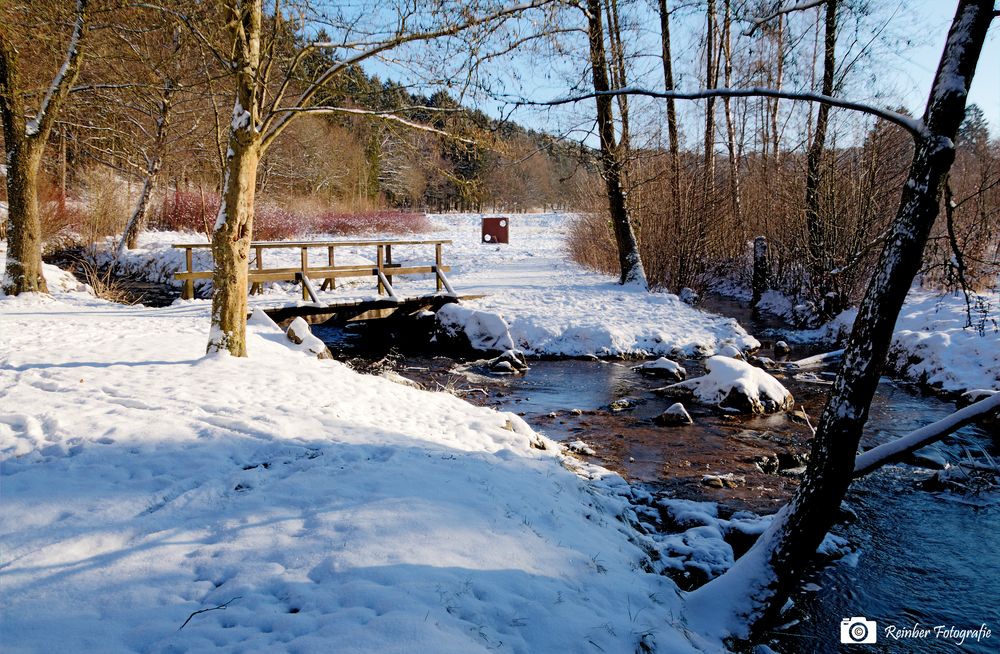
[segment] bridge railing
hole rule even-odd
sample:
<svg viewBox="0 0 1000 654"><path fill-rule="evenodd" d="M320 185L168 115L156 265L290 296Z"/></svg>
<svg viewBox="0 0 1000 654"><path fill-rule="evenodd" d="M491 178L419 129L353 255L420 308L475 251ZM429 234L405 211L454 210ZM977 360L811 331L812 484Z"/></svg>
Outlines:
<svg viewBox="0 0 1000 654"><path fill-rule="evenodd" d="M274 281L295 281L301 285L303 299L318 301L311 280L324 279L320 290L335 289L337 278L369 276L375 278L379 295L388 295L391 299L396 297L392 284L394 275L435 274L437 291L455 294L445 274L452 269L443 263L443 246L451 244L451 240L433 239L429 240L367 240L345 241L256 241L249 244L255 258L248 262L248 279L251 293L261 293L263 283ZM175 278L184 282L182 296L185 300L194 298L194 280L212 278L213 270L194 270L193 253L196 249L210 249L212 245L205 243L186 243L171 246L185 251L186 270L174 274ZM425 265L398 264L393 261L393 246L434 246L434 263ZM337 265L335 253L337 248L374 248L375 264L361 264ZM299 265L269 268L264 263L264 251L278 249L300 250ZM326 264L317 265L309 262L309 250L326 249Z"/></svg>

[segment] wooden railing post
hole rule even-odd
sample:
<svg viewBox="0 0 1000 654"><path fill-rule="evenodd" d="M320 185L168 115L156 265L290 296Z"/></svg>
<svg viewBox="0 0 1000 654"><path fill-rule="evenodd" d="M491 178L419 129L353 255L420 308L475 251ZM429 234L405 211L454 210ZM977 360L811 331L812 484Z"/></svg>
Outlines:
<svg viewBox="0 0 1000 654"><path fill-rule="evenodd" d="M378 282L377 287L379 295L383 295L385 291L384 285L382 279L384 264L384 252L383 245L379 244L377 247L377 266Z"/></svg>
<svg viewBox="0 0 1000 654"><path fill-rule="evenodd" d="M258 271L263 270L263 248L257 246L255 247L256 265ZM251 287L250 292L252 294L263 294L263 286L261 282L254 282Z"/></svg>
<svg viewBox="0 0 1000 654"><path fill-rule="evenodd" d="M336 288L335 281L335 277L328 277L323 283L320 290L327 290ZM333 268L335 264L334 246L330 245L328 248L328 267Z"/></svg>
<svg viewBox="0 0 1000 654"><path fill-rule="evenodd" d="M305 280L308 274L308 247L302 247L300 261L301 259L301 271L302 275L301 290L303 300L308 300L310 297Z"/></svg>
<svg viewBox="0 0 1000 654"><path fill-rule="evenodd" d="M385 246L385 266L391 270L392 266L392 245L387 243ZM390 286L391 286L393 282L393 278L391 274L387 274L386 278Z"/></svg>
<svg viewBox="0 0 1000 654"><path fill-rule="evenodd" d="M189 300L194 298L194 280L190 278L184 280L183 295L182 294L183 299ZM193 253L192 248L189 247L185 249L186 271L189 273L193 272Z"/></svg>
<svg viewBox="0 0 1000 654"><path fill-rule="evenodd" d="M443 253L442 254L443 247L441 243L435 243L435 266L438 271L442 265ZM441 291L443 287L441 277L437 274L435 275L436 283L436 287L437 293Z"/></svg>

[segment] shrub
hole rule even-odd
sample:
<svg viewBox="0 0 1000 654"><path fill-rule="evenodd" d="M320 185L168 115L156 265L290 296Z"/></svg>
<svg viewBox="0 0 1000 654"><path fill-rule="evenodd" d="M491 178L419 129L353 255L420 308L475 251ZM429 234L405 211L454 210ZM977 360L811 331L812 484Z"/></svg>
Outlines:
<svg viewBox="0 0 1000 654"><path fill-rule="evenodd" d="M425 214L391 210L347 211L322 210L315 203L299 202L281 204L259 198L255 205L254 240L278 240L305 237L311 235L350 235L380 232L399 233L419 233L431 231L432 226ZM210 235L220 206L220 197L214 193L199 191L178 191L165 193L158 211L154 212L149 223L152 229L201 232Z"/></svg>
<svg viewBox="0 0 1000 654"><path fill-rule="evenodd" d="M220 207L220 198L217 194L202 189L198 191L169 191L164 194L158 210L152 213L149 222L150 228L154 229L174 231L189 231L210 234Z"/></svg>
<svg viewBox="0 0 1000 654"><path fill-rule="evenodd" d="M431 231L432 226L425 214L390 210L378 210L361 212L324 212L309 221L310 232L314 234L334 234L341 235L380 232L403 233L421 233Z"/></svg>

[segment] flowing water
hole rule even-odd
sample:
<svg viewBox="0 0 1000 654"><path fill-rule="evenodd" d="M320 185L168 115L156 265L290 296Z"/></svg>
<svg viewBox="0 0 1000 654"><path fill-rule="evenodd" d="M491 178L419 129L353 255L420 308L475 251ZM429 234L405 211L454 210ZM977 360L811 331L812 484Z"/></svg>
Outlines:
<svg viewBox="0 0 1000 654"><path fill-rule="evenodd" d="M685 402L696 424L683 426L658 426L652 419L677 400L654 391L669 382L648 378L634 369L638 362L583 360L537 360L523 376L492 375L482 363L457 361L441 353L427 353L426 344L403 343L372 327L346 330L318 327L314 330L342 357L353 359L358 368L390 368L431 388L444 387L477 403L520 414L536 429L557 440L586 442L596 453L588 458L619 472L631 480L675 497L719 502L721 514L746 509L765 514L777 510L795 489L811 435L807 416L819 416L833 371L827 368L808 381L786 372L774 373L795 396L799 415L736 417ZM774 632L771 646L781 652L877 651L882 652L1000 652L1000 503L995 493L947 493L923 483L934 474L925 467L971 455L999 457L998 444L983 427L967 427L950 439L922 450L924 460L885 468L852 485L845 503L858 518L834 529L857 548L856 566L843 562L817 570L794 597L794 606L785 613L786 624ZM884 442L949 414L955 407L908 384L883 378L872 407L863 447ZM886 625L910 628L916 623L928 628L941 625L973 630L983 624L995 632L989 640L956 642L934 637L894 641L883 636ZM760 354L769 355L778 325L757 320L739 303L716 300L711 309L735 317L765 344ZM879 642L866 648L840 644L841 619L861 616L879 624ZM740 481L736 488L717 488L703 484L704 475L734 474ZM698 361L682 361L691 378L704 370ZM809 355L816 349L800 345L791 358Z"/></svg>

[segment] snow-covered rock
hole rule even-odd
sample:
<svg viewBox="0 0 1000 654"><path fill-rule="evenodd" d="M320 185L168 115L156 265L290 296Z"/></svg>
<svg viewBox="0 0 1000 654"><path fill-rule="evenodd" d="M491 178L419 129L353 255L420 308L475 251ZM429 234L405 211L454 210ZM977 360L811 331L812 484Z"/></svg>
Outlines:
<svg viewBox="0 0 1000 654"><path fill-rule="evenodd" d="M783 340L779 340L774 344L773 349L775 356L780 357L787 356L791 352L791 348L787 342Z"/></svg>
<svg viewBox="0 0 1000 654"><path fill-rule="evenodd" d="M742 360L744 359L743 351L731 344L726 343L722 346L717 353L717 355Z"/></svg>
<svg viewBox="0 0 1000 654"><path fill-rule="evenodd" d="M699 294L695 290L685 286L679 293L679 299L686 304L691 305L697 304L700 299Z"/></svg>
<svg viewBox="0 0 1000 654"><path fill-rule="evenodd" d="M286 335L289 341L301 347L301 349L315 356L320 359L333 359L332 354L323 341L314 335L313 335L307 322L301 317L296 317L287 328Z"/></svg>
<svg viewBox="0 0 1000 654"><path fill-rule="evenodd" d="M487 364L488 368L493 372L508 373L517 373L526 371L529 367L526 359L524 355L521 351L512 349L506 351L499 356L491 360Z"/></svg>
<svg viewBox="0 0 1000 654"><path fill-rule="evenodd" d="M678 402L670 406L662 413L654 418L654 422L661 425L674 425L693 424L692 418L682 403Z"/></svg>
<svg viewBox="0 0 1000 654"><path fill-rule="evenodd" d="M658 359L644 363L636 368L640 373L651 377L671 379L675 381L683 381L686 377L686 370L679 364L665 357L660 357Z"/></svg>
<svg viewBox="0 0 1000 654"><path fill-rule="evenodd" d="M516 349L507 323L500 314L472 309L456 303L449 303L440 308L436 314L439 327L447 337L465 340L472 349L487 352L504 352Z"/></svg>
<svg viewBox="0 0 1000 654"><path fill-rule="evenodd" d="M794 399L790 392L772 375L743 361L723 356L712 356L706 362L707 375L668 386L667 389L683 389L690 390L698 401L707 404L712 404L741 413L773 413L786 410L793 406Z"/></svg>

